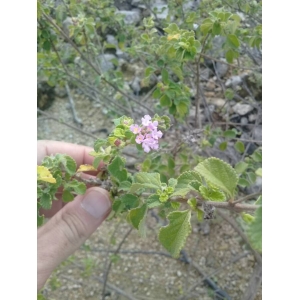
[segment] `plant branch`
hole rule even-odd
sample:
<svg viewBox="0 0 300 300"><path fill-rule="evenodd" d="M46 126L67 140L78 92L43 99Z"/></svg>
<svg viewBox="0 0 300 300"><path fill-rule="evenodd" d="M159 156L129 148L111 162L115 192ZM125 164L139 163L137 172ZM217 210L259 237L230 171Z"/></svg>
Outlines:
<svg viewBox="0 0 300 300"><path fill-rule="evenodd" d="M50 17L44 13L43 14L43 15L52 26L68 41L71 45L80 55L83 60L100 76L101 76L102 80L121 94L127 98L128 98L139 105L140 106L144 108L149 112L153 114L154 114L154 111L142 103L141 103L132 96L128 94L125 93L114 84L104 78L99 70L91 63L77 46L63 31L60 27L56 25Z"/></svg>
<svg viewBox="0 0 300 300"><path fill-rule="evenodd" d="M74 103L70 90L68 83L66 83L65 86L68 96L69 101L73 116L74 121L79 125L82 126L83 124L81 119L79 118L78 118L75 108Z"/></svg>
<svg viewBox="0 0 300 300"><path fill-rule="evenodd" d="M257 196L261 195L261 191L259 192L258 192L248 195L237 200L232 202L233 205L234 203L234 205L241 202L255 198Z"/></svg>

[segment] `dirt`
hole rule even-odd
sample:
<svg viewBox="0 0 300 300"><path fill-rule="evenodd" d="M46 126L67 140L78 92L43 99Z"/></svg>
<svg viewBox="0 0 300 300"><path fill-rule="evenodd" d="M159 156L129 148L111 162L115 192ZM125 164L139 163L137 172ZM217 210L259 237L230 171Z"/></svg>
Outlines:
<svg viewBox="0 0 300 300"><path fill-rule="evenodd" d="M146 239L142 239L136 230L132 231L124 243L119 254L114 256L106 250L115 250L130 227L126 222L115 219L105 221L97 231L88 239L83 247L76 252L54 272L44 288L43 293L46 299L88 299L93 300L102 299L103 280L109 259L113 259L113 263L109 273L105 300L140 299L156 300L167 299L200 299L204 300L219 299L213 290L204 283L204 278L192 264L210 277L219 288L225 291L233 299L242 299L249 282L255 263L255 259L240 237L230 225L218 217L206 223L199 223L193 215L192 220L192 231L184 248L193 264L165 256L166 252L159 242L157 236L159 223L152 215L148 213L147 222L148 233ZM38 118L38 139L56 140L92 146L95 139L40 114ZM103 128L112 129L110 118L104 115L100 107L95 107L90 100L82 96L74 95L75 106L78 116L83 122L83 130L90 133L95 130ZM76 127L67 98L56 98L52 105L46 113ZM254 300L262 299L261 288ZM104 137L103 133L95 133L95 135Z"/></svg>

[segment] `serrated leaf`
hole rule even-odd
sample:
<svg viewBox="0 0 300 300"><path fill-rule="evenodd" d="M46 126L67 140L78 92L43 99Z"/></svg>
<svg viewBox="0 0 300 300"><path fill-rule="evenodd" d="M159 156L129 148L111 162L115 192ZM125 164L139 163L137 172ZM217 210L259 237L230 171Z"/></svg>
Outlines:
<svg viewBox="0 0 300 300"><path fill-rule="evenodd" d="M57 156L59 160L63 165L65 169L66 172L71 176L75 174L76 172L77 167L76 162L72 157L65 155L61 154L57 154Z"/></svg>
<svg viewBox="0 0 300 300"><path fill-rule="evenodd" d="M128 181L124 181L120 183L119 186L119 190L128 191L130 188L132 184L132 183Z"/></svg>
<svg viewBox="0 0 300 300"><path fill-rule="evenodd" d="M101 146L102 147L107 145L107 140L105 139L97 139L94 143L94 148L95 152L99 152Z"/></svg>
<svg viewBox="0 0 300 300"><path fill-rule="evenodd" d="M212 157L207 159L200 163L195 167L195 171L197 171L200 175L204 177L206 181L212 185L217 187L224 192L232 197L234 193L238 181L238 177L234 169L227 163L217 158Z"/></svg>
<svg viewBox="0 0 300 300"><path fill-rule="evenodd" d="M160 175L159 173L152 173L138 172L140 173L136 173L134 177L134 182L131 187L130 192L133 193L139 189L142 188L147 188L154 189L156 190L161 188L161 184Z"/></svg>
<svg viewBox="0 0 300 300"><path fill-rule="evenodd" d="M51 208L52 204L52 202L50 194L44 193L43 194L41 197L39 202L41 206L43 209L47 209L47 210Z"/></svg>
<svg viewBox="0 0 300 300"><path fill-rule="evenodd" d="M62 196L62 200L65 202L69 202L73 200L74 199L74 195L68 190L64 190Z"/></svg>
<svg viewBox="0 0 300 300"><path fill-rule="evenodd" d="M161 243L170 253L173 257L177 258L184 245L187 237L191 231L191 225L190 223L191 213L190 209L185 211L178 211L172 212L166 217L170 222L168 226L162 227L159 231L159 239Z"/></svg>
<svg viewBox="0 0 300 300"><path fill-rule="evenodd" d="M131 208L136 208L139 204L139 198L137 196L130 194L124 194L126 195L122 195L119 199L123 204L125 209L128 210L133 209Z"/></svg>
<svg viewBox="0 0 300 300"><path fill-rule="evenodd" d="M80 182L76 180L72 180L72 181L66 184L65 187L72 189L75 193L80 194L84 194L86 191L86 185L82 182Z"/></svg>
<svg viewBox="0 0 300 300"><path fill-rule="evenodd" d="M128 221L132 224L134 228L139 229L139 227L140 223L145 216L146 216L147 210L147 204L143 204L141 207L137 208L135 208L129 211L127 218Z"/></svg>
<svg viewBox="0 0 300 300"><path fill-rule="evenodd" d="M116 178L119 182L126 181L127 177L127 172L125 168L124 170L125 165L122 159L118 156L116 156L111 163L112 164L109 164L107 168L110 174L111 175Z"/></svg>
<svg viewBox="0 0 300 300"><path fill-rule="evenodd" d="M195 171L188 171L183 173L177 178L177 182L176 189L180 189L185 188L188 186L191 181L198 181L200 184L202 181L201 177L199 173Z"/></svg>
<svg viewBox="0 0 300 300"><path fill-rule="evenodd" d="M180 208L180 202L176 202L172 201L171 203L170 201L172 209L177 210Z"/></svg>
<svg viewBox="0 0 300 300"><path fill-rule="evenodd" d="M155 69L152 67L147 67L145 70L145 77L148 77L153 73Z"/></svg>
<svg viewBox="0 0 300 300"><path fill-rule="evenodd" d="M43 166L37 166L37 179L38 181L42 181L50 183L56 183L56 180L52 175L48 168L47 168Z"/></svg>
<svg viewBox="0 0 300 300"><path fill-rule="evenodd" d="M237 141L234 146L236 150L240 153L243 153L245 151L245 147L243 142L239 141Z"/></svg>
<svg viewBox="0 0 300 300"><path fill-rule="evenodd" d="M168 180L168 186L171 187L175 188L175 187L177 184L177 179L171 178Z"/></svg>
<svg viewBox="0 0 300 300"><path fill-rule="evenodd" d="M226 198L225 194L221 191L214 188L207 187L205 186L201 186L199 189L200 192L204 199L212 201L221 202L225 201L226 199Z"/></svg>
<svg viewBox="0 0 300 300"><path fill-rule="evenodd" d="M242 161L240 162L239 162L235 165L235 169L238 174L240 174L247 170L248 166L248 164Z"/></svg>
<svg viewBox="0 0 300 300"><path fill-rule="evenodd" d="M165 94L160 98L160 102L161 106L165 106L170 107L172 104L172 102L170 98Z"/></svg>
<svg viewBox="0 0 300 300"><path fill-rule="evenodd" d="M245 222L249 224L253 222L255 218L253 218L255 217L247 213L242 213L242 217Z"/></svg>
<svg viewBox="0 0 300 300"><path fill-rule="evenodd" d="M255 216L255 218L253 222L249 225L248 233L249 237L251 243L254 248L260 251L262 251L262 206L261 206L256 210L254 218Z"/></svg>
<svg viewBox="0 0 300 300"><path fill-rule="evenodd" d="M162 205L162 203L159 199L159 195L155 194L150 196L147 199L147 204L148 208L152 208Z"/></svg>

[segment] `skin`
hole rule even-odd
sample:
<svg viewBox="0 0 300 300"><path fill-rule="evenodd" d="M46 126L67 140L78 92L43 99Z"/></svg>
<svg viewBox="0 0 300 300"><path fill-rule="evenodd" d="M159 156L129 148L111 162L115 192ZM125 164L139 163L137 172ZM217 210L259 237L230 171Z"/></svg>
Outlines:
<svg viewBox="0 0 300 300"><path fill-rule="evenodd" d="M41 211L49 220L37 230L37 290L41 289L55 268L82 245L101 224L109 214L111 210L111 204L108 192L102 188L92 187L87 189L86 194L77 196L72 202L67 204L63 203L59 193L57 194L58 200L53 202L51 210L45 211ZM92 164L93 159L88 153L94 149L85 146L53 141L38 141L37 146L37 164L40 164L45 156L58 153L64 153L74 158L78 166L84 164Z"/></svg>

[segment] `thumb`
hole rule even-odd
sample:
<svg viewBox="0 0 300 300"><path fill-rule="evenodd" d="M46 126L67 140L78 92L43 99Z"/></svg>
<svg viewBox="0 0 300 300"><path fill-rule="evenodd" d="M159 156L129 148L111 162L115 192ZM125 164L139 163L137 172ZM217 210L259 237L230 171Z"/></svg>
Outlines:
<svg viewBox="0 0 300 300"><path fill-rule="evenodd" d="M84 243L87 238L93 233L109 214L111 209L111 204L107 191L101 188L94 187L87 190L85 194L77 196L74 200L66 205L57 213L44 225L38 229L37 240L37 244L38 290L42 288L48 278L56 267Z"/></svg>

